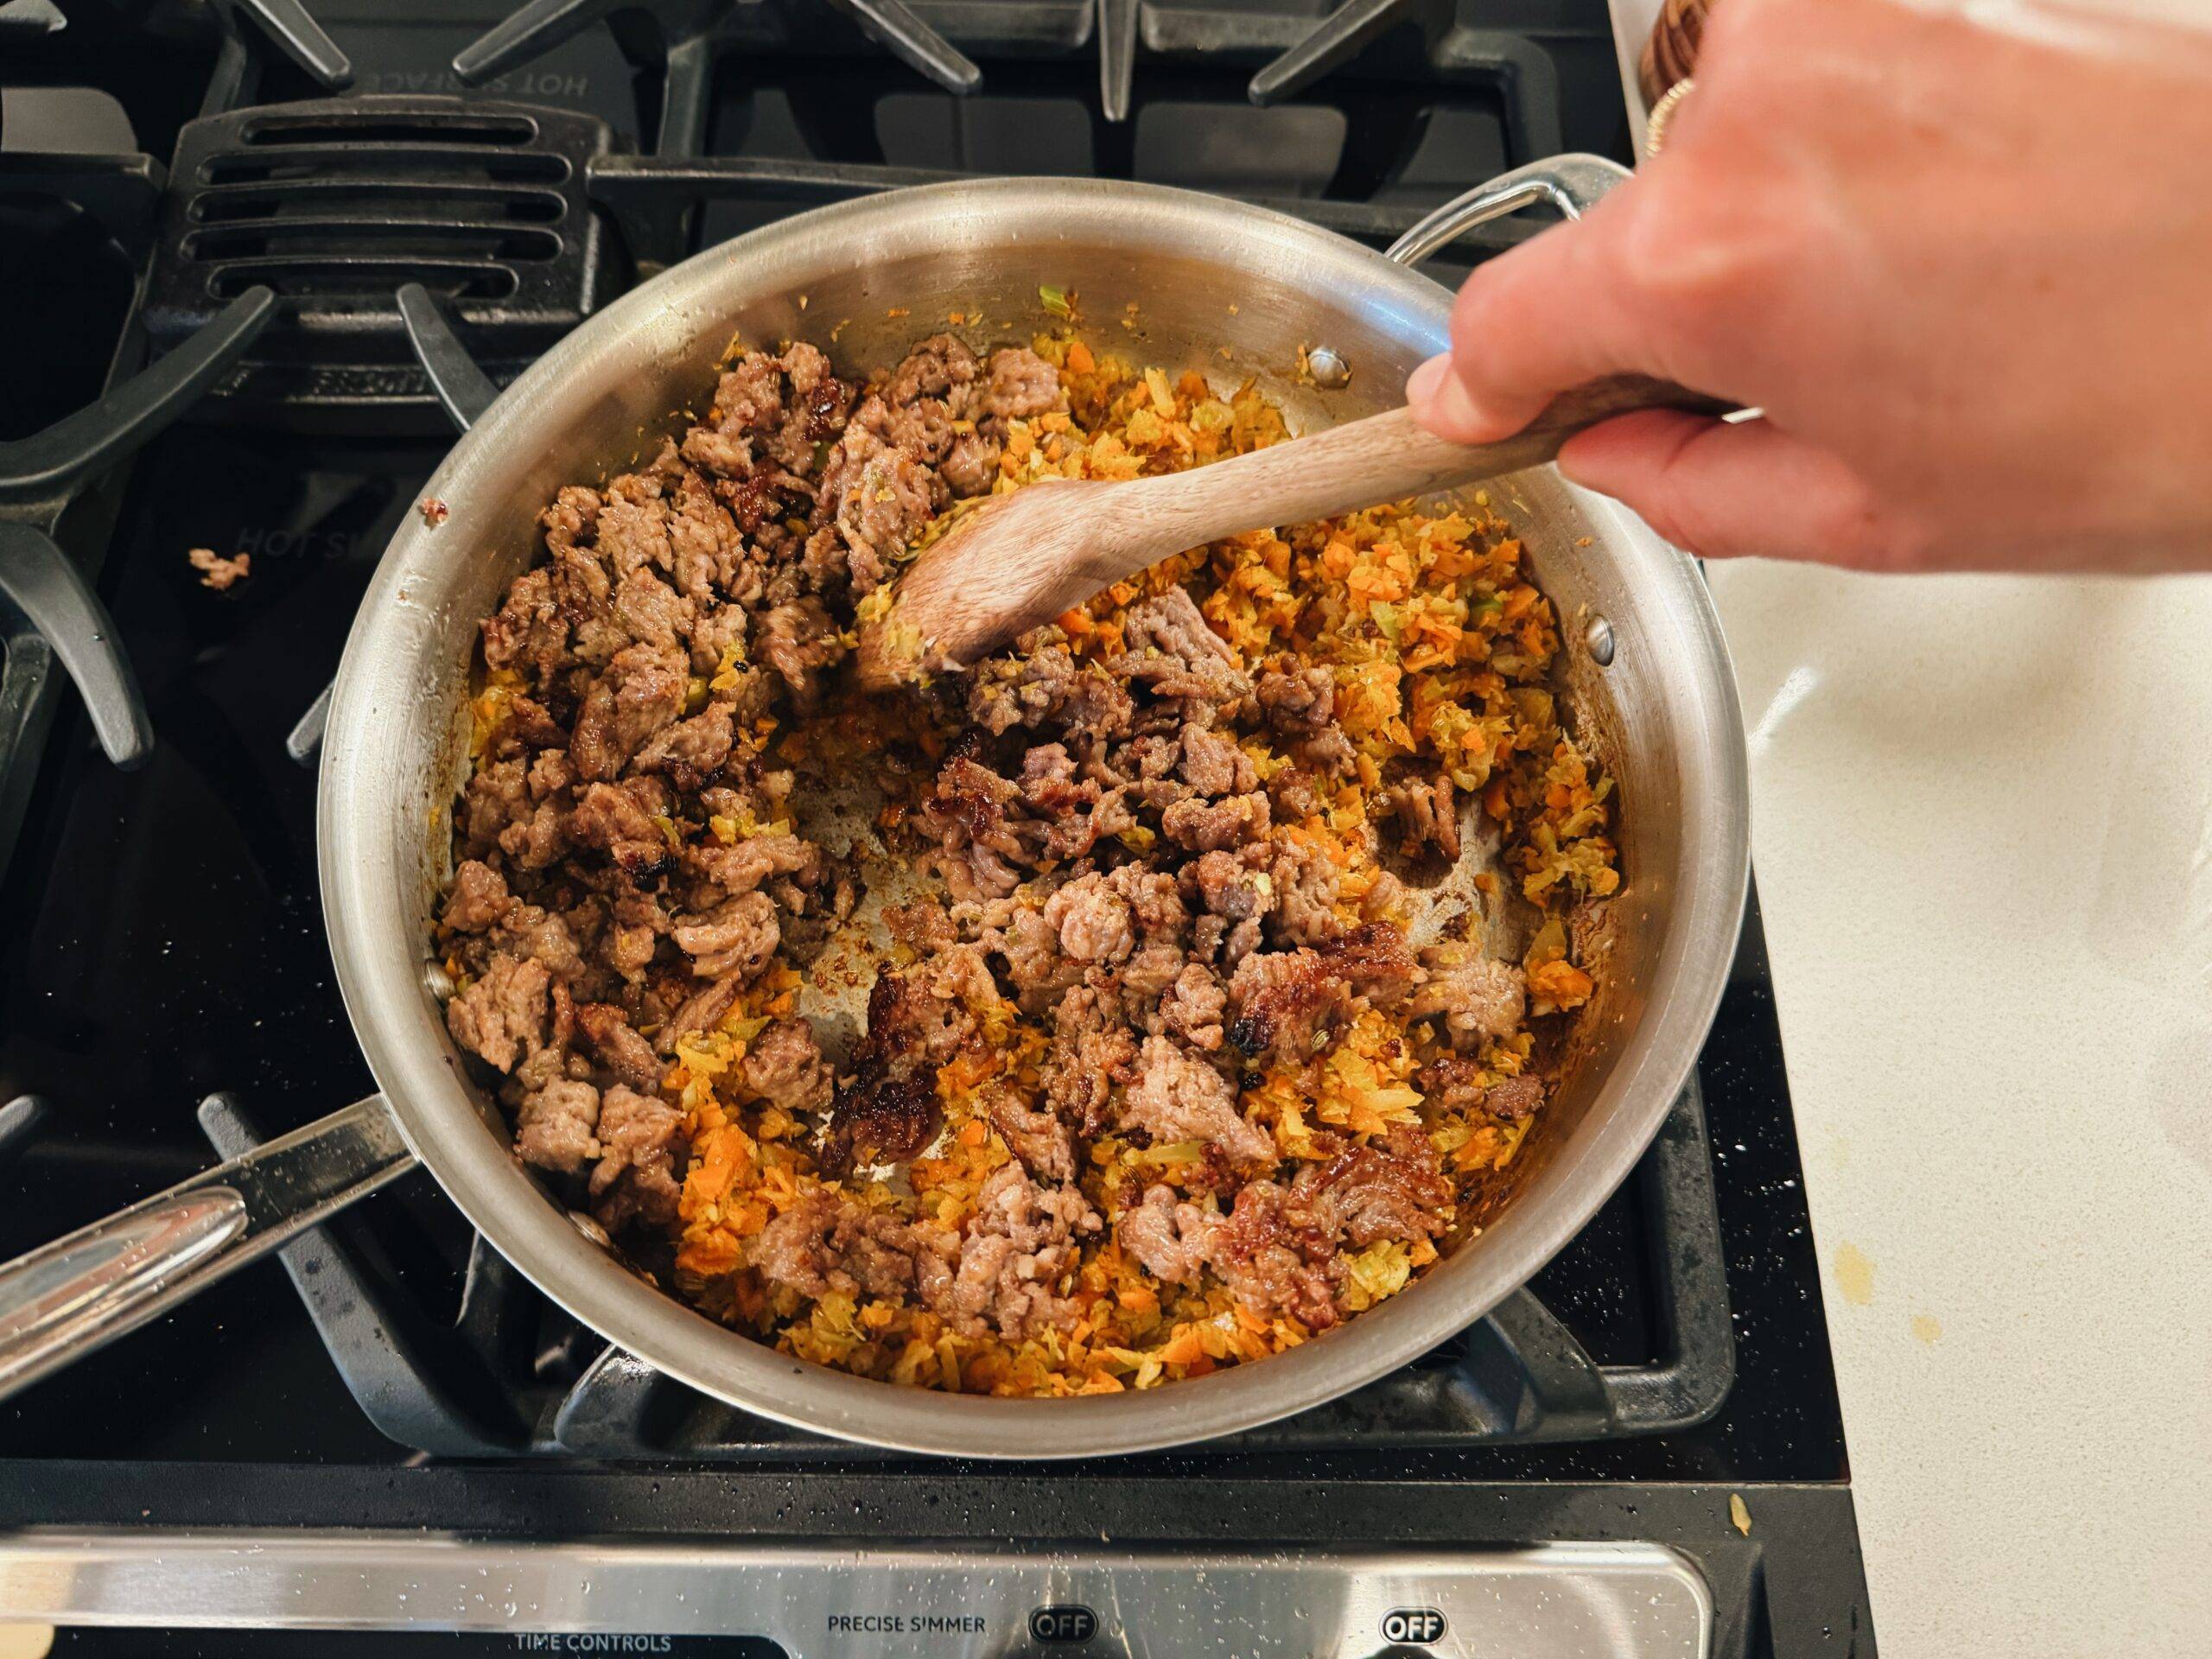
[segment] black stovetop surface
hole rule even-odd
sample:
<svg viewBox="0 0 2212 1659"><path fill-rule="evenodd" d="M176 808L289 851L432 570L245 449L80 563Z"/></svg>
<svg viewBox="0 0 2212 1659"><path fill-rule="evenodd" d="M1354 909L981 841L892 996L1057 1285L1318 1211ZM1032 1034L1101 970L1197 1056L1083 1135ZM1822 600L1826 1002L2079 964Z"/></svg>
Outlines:
<svg viewBox="0 0 2212 1659"><path fill-rule="evenodd" d="M0 1099L35 1092L51 1107L41 1133L0 1170L0 1258L14 1255L205 1166L211 1157L193 1109L205 1094L229 1090L264 1133L299 1125L373 1090L336 993L316 896L314 774L286 756L285 734L329 677L372 567L445 448L443 439L313 436L276 428L184 424L154 441L132 467L99 584L150 708L159 747L142 772L111 769L66 697L0 894ZM427 1459L383 1437L355 1403L277 1263L264 1262L0 1408L0 1524L182 1522L664 1529L719 1524L891 1532L927 1519L963 1534L1019 1512L1031 1535L1095 1531L1070 1483L1126 1525L1131 1503L1214 1532L1294 1535L1353 1521L1378 1538L1445 1522L1399 1510L1376 1483L1451 1483L1463 1535L1491 1491L1557 1491L1556 1527L1632 1535L1642 1502L1656 1516L1733 1487L1844 1484L1849 1474L1757 902L1700 1069L1736 1344L1736 1383L1709 1421L1664 1435L1537 1446L1176 1454L1034 1469L846 1459L831 1448L766 1469ZM871 48L841 57L836 23L821 54L740 57L714 76L709 151L942 168L1110 173L1262 194L1431 203L1510 162L1531 130L1572 148L1617 149L1624 134L1600 0L1504 0L1480 8L1479 29L1516 34L1550 64L1541 110L1516 113L1497 92L1459 86L1408 114L1390 78L1355 73L1272 110L1244 103L1242 80L1181 60L1140 65L1135 120L1102 123L1092 57L986 59L987 95L956 101ZM0 243L0 305L39 320L35 350L5 358L0 438L20 435L86 400L111 353L129 283L64 225L33 253ZM188 29L155 38L104 0L84 0L30 79L116 100L145 148L163 157L196 108L214 48ZM1661 1349L1638 1193L1620 1193L1533 1287L1599 1363L1637 1364ZM365 92L457 91L444 62L501 10L489 0L321 6ZM372 1262L434 1306L458 1299L470 1235L420 1173L366 1202L356 1230ZM633 143L658 120L655 85L594 29L489 90L597 114ZM187 549L251 553L252 576L224 594L201 588ZM1288 1481L1307 1493L1255 1520L1245 1482ZM315 92L298 70L272 63L259 86L268 100ZM743 208L713 207L699 234L711 239L747 221ZM1197 1463L1220 1478L1212 1489L1158 1485Z"/></svg>

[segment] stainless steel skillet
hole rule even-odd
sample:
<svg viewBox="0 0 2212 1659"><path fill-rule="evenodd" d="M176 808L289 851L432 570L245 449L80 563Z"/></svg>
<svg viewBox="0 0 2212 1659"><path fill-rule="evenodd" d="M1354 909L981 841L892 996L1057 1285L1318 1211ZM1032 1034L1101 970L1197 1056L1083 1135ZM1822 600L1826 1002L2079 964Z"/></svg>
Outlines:
<svg viewBox="0 0 2212 1659"><path fill-rule="evenodd" d="M1486 1230L1402 1295L1286 1355L1152 1391L1050 1402L987 1399L895 1388L803 1363L717 1325L635 1277L513 1159L498 1108L467 1079L425 973L429 916L447 868L448 810L467 763L467 678L477 621L534 554L534 514L559 484L619 469L708 383L730 339L828 338L841 366L889 363L930 320L954 310L1037 326L1040 286L1073 287L1105 327L1128 315L1147 361L1259 379L1299 425L1332 423L1389 406L1412 366L1445 344L1450 295L1408 266L1471 225L1542 200L1576 213L1619 174L1596 157L1564 157L1510 175L1440 210L1384 256L1291 219L1205 195L1116 181L1007 180L948 184L877 196L806 213L708 251L636 289L574 332L514 384L455 447L427 488L451 511L436 529L411 518L386 551L347 644L331 709L321 776L319 844L330 946L351 1017L382 1094L0 1269L0 1393L19 1387L150 1317L421 1160L488 1240L556 1301L654 1368L755 1413L843 1437L919 1452L1007 1458L1149 1450L1249 1427L1313 1406L1391 1371L1489 1312L1571 1238L1637 1162L1690 1071L1719 996L1737 935L1748 869L1747 771L1732 678L1713 611L1694 567L1618 505L1572 488L1547 467L1512 480L1503 499L1567 626L1567 677L1583 732L1621 784L1624 896L1613 904L1602 995L1583 1014L1544 1132L1525 1148L1516 1198ZM1326 347L1351 371L1338 391L1296 374L1300 349Z"/></svg>

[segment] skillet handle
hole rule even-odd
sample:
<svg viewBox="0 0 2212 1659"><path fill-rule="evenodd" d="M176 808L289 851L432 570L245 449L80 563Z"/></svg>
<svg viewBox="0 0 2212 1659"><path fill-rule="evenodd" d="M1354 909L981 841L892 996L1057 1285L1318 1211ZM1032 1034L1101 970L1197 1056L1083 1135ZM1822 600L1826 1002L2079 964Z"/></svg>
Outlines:
<svg viewBox="0 0 2212 1659"><path fill-rule="evenodd" d="M1406 265L1416 265L1477 226L1541 203L1549 205L1570 219L1579 218L1611 188L1631 175L1629 170L1605 157L1579 153L1552 157L1510 171L1437 208L1414 225L1385 251L1385 257Z"/></svg>
<svg viewBox="0 0 2212 1659"><path fill-rule="evenodd" d="M372 1096L0 1267L0 1400L13 1394L149 1320L412 1167L415 1161L381 1096Z"/></svg>

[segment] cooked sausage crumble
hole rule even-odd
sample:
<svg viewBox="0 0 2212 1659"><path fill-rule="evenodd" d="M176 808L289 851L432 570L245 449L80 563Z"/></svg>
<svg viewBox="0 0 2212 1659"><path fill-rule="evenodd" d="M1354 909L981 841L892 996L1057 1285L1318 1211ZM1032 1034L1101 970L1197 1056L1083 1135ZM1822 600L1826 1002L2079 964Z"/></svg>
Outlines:
<svg viewBox="0 0 2212 1659"><path fill-rule="evenodd" d="M839 673L858 621L880 610L898 569L971 498L1051 476L1123 477L1197 464L1281 440L1281 417L1251 385L1222 396L1195 373L1134 372L1064 333L980 355L950 334L925 340L888 372L855 381L805 342L741 355L718 380L710 412L635 472L561 491L541 516L545 554L484 622L473 771L454 814L454 874L438 925L452 1035L497 1084L522 1160L612 1231L633 1259L712 1315L805 1358L899 1382L1034 1395L1141 1387L1279 1352L1391 1296L1479 1226L1542 1106L1566 1014L1592 996L1594 920L1616 885L1608 782L1577 747L1550 689L1559 629L1506 524L1478 505L1438 516L1403 505L1193 549L962 674L872 706ZM838 842L804 832L810 799L861 771L881 782L887 800L868 837ZM865 1030L830 1056L800 1001L851 968L855 945L869 950ZM918 896L865 913L862 897L898 865L925 874ZM1488 862L1450 902L1421 890L1463 857Z"/></svg>

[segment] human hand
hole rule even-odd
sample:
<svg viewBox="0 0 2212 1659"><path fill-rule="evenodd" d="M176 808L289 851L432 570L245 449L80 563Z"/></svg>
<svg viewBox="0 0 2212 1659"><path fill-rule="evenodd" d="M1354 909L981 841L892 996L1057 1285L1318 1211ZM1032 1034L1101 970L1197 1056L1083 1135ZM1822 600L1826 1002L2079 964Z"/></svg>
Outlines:
<svg viewBox="0 0 2212 1659"><path fill-rule="evenodd" d="M1478 268L1457 297L1448 356L1421 365L1407 387L1416 416L1441 435L1471 442L1507 435L1560 391L1615 371L1650 372L1764 412L1732 425L1665 410L1622 416L1576 436L1558 457L1567 477L1624 500L1670 540L1698 554L1816 559L1872 569L2212 569L2212 32L2046 8L2008 32L1886 0L1718 0L1664 150L1576 222L1555 227Z"/></svg>

